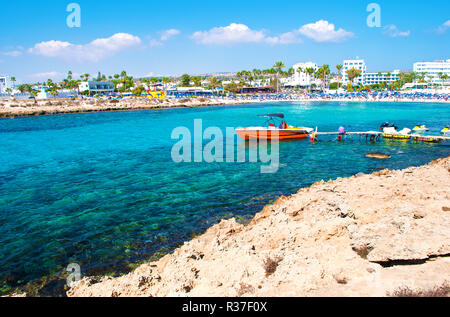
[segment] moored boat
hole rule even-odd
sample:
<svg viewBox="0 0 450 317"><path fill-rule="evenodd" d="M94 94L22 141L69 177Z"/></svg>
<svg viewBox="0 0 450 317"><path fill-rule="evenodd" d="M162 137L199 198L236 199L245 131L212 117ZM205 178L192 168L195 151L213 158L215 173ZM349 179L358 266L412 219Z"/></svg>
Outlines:
<svg viewBox="0 0 450 317"><path fill-rule="evenodd" d="M386 122L380 126L380 131L382 131L386 128L392 128L396 130L399 128L394 124L392 122L392 124L388 122Z"/></svg>
<svg viewBox="0 0 450 317"><path fill-rule="evenodd" d="M411 138L411 130L407 128L405 128L402 130L397 132L395 128L384 128L384 133L383 137L387 139L407 140L410 140Z"/></svg>
<svg viewBox="0 0 450 317"><path fill-rule="evenodd" d="M295 140L306 139L310 133L314 131L314 129L305 127L294 127L287 124L284 120L284 114L278 113L277 114L261 115L259 116L262 117L269 118L265 123L269 125L266 127L262 126L256 127L249 127L236 129L236 132L242 139L247 140L253 139L262 140L270 140L274 139L283 140ZM276 125L275 119L281 120L281 124Z"/></svg>
<svg viewBox="0 0 450 317"><path fill-rule="evenodd" d="M422 133L430 130L424 125L416 125L413 129L414 132L418 133Z"/></svg>

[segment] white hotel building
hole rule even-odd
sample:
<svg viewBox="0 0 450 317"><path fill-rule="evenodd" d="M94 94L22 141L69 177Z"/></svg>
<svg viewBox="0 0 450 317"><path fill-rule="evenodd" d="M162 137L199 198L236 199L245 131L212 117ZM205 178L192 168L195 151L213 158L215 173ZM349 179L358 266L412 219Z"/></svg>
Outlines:
<svg viewBox="0 0 450 317"><path fill-rule="evenodd" d="M9 77L0 75L0 93L6 93L6 91L8 88L12 88L11 86Z"/></svg>
<svg viewBox="0 0 450 317"><path fill-rule="evenodd" d="M425 78L433 84L441 84L445 83L439 78L439 73L445 74L450 76L450 58L445 61L423 62L418 62L414 64L414 72L419 74L424 73L426 74Z"/></svg>
<svg viewBox="0 0 450 317"><path fill-rule="evenodd" d="M308 62L304 63L299 63L294 65L293 68L295 72L292 76L286 79L280 79L284 86L301 87L308 87L314 84L320 84L320 80L314 78L314 76L306 73L306 69L311 68L316 72L319 68L317 64L312 62Z"/></svg>
<svg viewBox="0 0 450 317"><path fill-rule="evenodd" d="M348 85L350 82L347 75L347 71L353 68L357 69L361 71L361 75L355 79L352 84L361 85L369 85L380 84L384 82L387 84L392 84L399 79L400 70L395 70L391 72L367 72L367 67L365 61L361 59L356 60L346 60L343 62L342 75L344 85Z"/></svg>

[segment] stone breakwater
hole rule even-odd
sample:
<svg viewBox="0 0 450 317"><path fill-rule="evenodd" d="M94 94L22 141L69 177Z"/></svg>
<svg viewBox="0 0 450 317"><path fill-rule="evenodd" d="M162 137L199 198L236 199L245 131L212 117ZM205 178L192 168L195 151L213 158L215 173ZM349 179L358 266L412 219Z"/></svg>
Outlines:
<svg viewBox="0 0 450 317"><path fill-rule="evenodd" d="M448 283L450 278L450 171L450 156L424 166L395 171L385 170L368 175L364 174L327 182L321 181L289 197L281 197L272 205L268 205L246 226L237 223L234 219L222 222L158 261L144 264L128 275L116 278L104 277L86 277L67 292L68 296L80 297L91 296L99 297L136 296L248 296L253 297L276 296L386 296L406 287L412 290L428 290Z"/></svg>
<svg viewBox="0 0 450 317"><path fill-rule="evenodd" d="M211 99L207 98L189 99L167 100L153 100L146 98L137 98L135 99L127 99L118 101L101 99L95 100L77 100L65 99L43 100L35 102L32 100L0 100L0 118L9 118L33 116L96 112L117 111L129 111L158 109L191 107L201 107L227 105L253 103L258 101L237 100L227 99Z"/></svg>

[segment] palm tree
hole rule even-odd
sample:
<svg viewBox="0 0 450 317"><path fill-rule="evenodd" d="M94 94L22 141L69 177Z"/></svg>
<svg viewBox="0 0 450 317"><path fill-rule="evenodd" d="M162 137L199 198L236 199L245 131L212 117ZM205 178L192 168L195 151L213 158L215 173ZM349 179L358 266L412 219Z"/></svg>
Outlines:
<svg viewBox="0 0 450 317"><path fill-rule="evenodd" d="M285 69L285 66L283 62L279 61L278 61L274 64L273 69L274 67L277 71L277 93L279 93L279 78L280 72L284 67Z"/></svg>
<svg viewBox="0 0 450 317"><path fill-rule="evenodd" d="M442 77L443 83L444 86L445 84L448 80L450 77L449 75L445 74L444 73Z"/></svg>
<svg viewBox="0 0 450 317"><path fill-rule="evenodd" d="M220 84L217 78L216 77L213 77L209 78L209 85L212 90L214 90L218 87L219 87Z"/></svg>
<svg viewBox="0 0 450 317"><path fill-rule="evenodd" d="M438 78L440 79L441 83L441 87L443 87L444 77L444 76L443 72L438 72Z"/></svg>
<svg viewBox="0 0 450 317"><path fill-rule="evenodd" d="M294 68L289 68L288 73L287 71L288 76L292 76L295 72Z"/></svg>
<svg viewBox="0 0 450 317"><path fill-rule="evenodd" d="M327 85L328 81L328 77L330 73L330 69L328 64L325 64L321 66L322 72L322 90L324 90Z"/></svg>
<svg viewBox="0 0 450 317"><path fill-rule="evenodd" d="M309 90L311 93L312 87L312 77L314 77L315 69L311 67L307 68L306 67L306 71L305 69L307 76L308 74L309 84Z"/></svg>
<svg viewBox="0 0 450 317"><path fill-rule="evenodd" d="M337 67L336 68L338 72L338 87L340 87L341 83L341 71L343 67L343 65L339 64L335 66Z"/></svg>
<svg viewBox="0 0 450 317"><path fill-rule="evenodd" d="M124 78L123 79L123 84L124 92L126 91L127 81L127 73L124 69L121 73L120 77Z"/></svg>
<svg viewBox="0 0 450 317"><path fill-rule="evenodd" d="M361 70L353 68L350 69L346 71L348 78L352 85L354 84L354 80L361 75Z"/></svg>

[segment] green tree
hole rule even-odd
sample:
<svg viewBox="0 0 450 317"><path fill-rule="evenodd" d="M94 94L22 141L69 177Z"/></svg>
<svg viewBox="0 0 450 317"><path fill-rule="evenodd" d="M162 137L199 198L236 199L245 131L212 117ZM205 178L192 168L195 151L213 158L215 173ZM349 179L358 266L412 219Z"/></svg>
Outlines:
<svg viewBox="0 0 450 317"><path fill-rule="evenodd" d="M220 83L216 77L210 77L209 80L209 88L213 90L214 90L219 87Z"/></svg>
<svg viewBox="0 0 450 317"><path fill-rule="evenodd" d="M16 79L13 75L11 78L11 82L13 83L13 88L15 88L15 85Z"/></svg>
<svg viewBox="0 0 450 317"><path fill-rule="evenodd" d="M122 82L123 86L122 87L121 92L125 92L127 89L127 72L124 70L123 70L120 75L121 79L122 77Z"/></svg>
<svg viewBox="0 0 450 317"><path fill-rule="evenodd" d="M137 87L132 90L132 94L137 96L141 96L142 94L145 90L146 89L142 86L139 86Z"/></svg>
<svg viewBox="0 0 450 317"><path fill-rule="evenodd" d="M194 85L194 86L199 87L201 86L202 78L199 76L193 76L191 79Z"/></svg>
<svg viewBox="0 0 450 317"><path fill-rule="evenodd" d="M311 67L307 67L305 71L308 76L309 82L309 92L311 92L312 88L312 79L314 78L315 70L315 69Z"/></svg>
<svg viewBox="0 0 450 317"><path fill-rule="evenodd" d="M280 61L276 61L273 67L274 68L275 68L277 72L277 79L276 81L277 93L279 93L279 79L281 70L286 67L285 66L284 63Z"/></svg>
<svg viewBox="0 0 450 317"><path fill-rule="evenodd" d="M181 77L181 87L189 87L190 85L191 79L190 75L186 74L183 74Z"/></svg>
<svg viewBox="0 0 450 317"><path fill-rule="evenodd" d="M336 68L338 72L338 87L342 86L341 85L342 74L341 71L343 67L343 65L339 64L335 66L337 67Z"/></svg>
<svg viewBox="0 0 450 317"><path fill-rule="evenodd" d="M350 85L352 85L354 84L354 80L361 75L361 70L354 68L348 69L346 73L350 82Z"/></svg>

